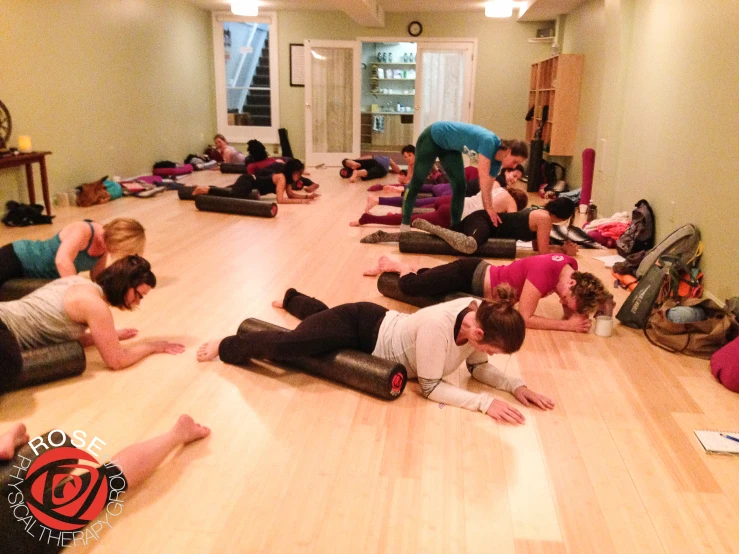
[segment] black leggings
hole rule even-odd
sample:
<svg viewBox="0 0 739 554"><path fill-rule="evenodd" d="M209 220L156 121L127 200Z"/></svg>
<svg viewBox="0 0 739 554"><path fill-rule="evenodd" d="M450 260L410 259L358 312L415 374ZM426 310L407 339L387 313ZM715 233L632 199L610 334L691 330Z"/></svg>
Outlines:
<svg viewBox="0 0 739 554"><path fill-rule="evenodd" d="M0 248L0 286L10 279L22 278L24 275L22 264L15 253L12 243Z"/></svg>
<svg viewBox="0 0 739 554"><path fill-rule="evenodd" d="M478 267L483 262L482 258L462 258L451 263L429 269L424 267L416 273L410 273L403 276L399 279L399 289L405 294L412 296L433 296L457 292L468 294L474 294L472 288L473 277Z"/></svg>
<svg viewBox="0 0 739 554"><path fill-rule="evenodd" d="M494 227L488 213L484 210L480 210L470 214L466 217L457 225L453 227L453 230L474 238L479 248L482 245L486 243L488 239L492 237L503 238L515 238L513 237L505 237L500 232L500 226Z"/></svg>
<svg viewBox="0 0 739 554"><path fill-rule="evenodd" d="M23 366L22 353L20 346L15 337L2 320L0 320L0 394L6 391L10 385L21 371Z"/></svg>
<svg viewBox="0 0 739 554"><path fill-rule="evenodd" d="M364 181L381 178L387 175L388 172L387 169L378 162L376 160L372 160L373 164L366 164L368 167L364 167L365 164L361 164L364 166L361 168L367 170L367 176L360 178Z"/></svg>
<svg viewBox="0 0 739 554"><path fill-rule="evenodd" d="M223 362L236 365L246 364L250 359L267 359L275 361L283 361L317 355L345 348L352 349L371 354L376 345L380 325L388 309L374 303L362 302L345 304L329 309L323 302L300 293L294 289L289 289L285 294L283 306L289 313L302 320L295 330L287 332L275 331L262 331L223 338L219 348L219 356Z"/></svg>

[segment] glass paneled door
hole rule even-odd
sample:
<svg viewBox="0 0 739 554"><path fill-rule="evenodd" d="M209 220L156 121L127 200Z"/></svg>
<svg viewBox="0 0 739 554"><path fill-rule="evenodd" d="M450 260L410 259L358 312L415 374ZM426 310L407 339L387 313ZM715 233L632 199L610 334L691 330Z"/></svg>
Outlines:
<svg viewBox="0 0 739 554"><path fill-rule="evenodd" d="M342 159L358 157L360 150L360 43L353 41L331 41L305 40L305 119L306 141L306 164L312 166L323 164L330 166L340 166Z"/></svg>
<svg viewBox="0 0 739 554"><path fill-rule="evenodd" d="M470 42L453 42L447 43L419 42L416 59L416 84L414 134L416 139L425 128L437 121L450 121L471 122L472 112L472 97L474 44Z"/></svg>

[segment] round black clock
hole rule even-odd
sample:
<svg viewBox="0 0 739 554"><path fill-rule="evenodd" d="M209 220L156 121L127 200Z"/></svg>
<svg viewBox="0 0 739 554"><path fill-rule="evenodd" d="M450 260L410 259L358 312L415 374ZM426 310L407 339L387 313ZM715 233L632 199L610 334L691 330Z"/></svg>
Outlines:
<svg viewBox="0 0 739 554"><path fill-rule="evenodd" d="M413 21L408 24L407 29L410 36L417 37L421 35L423 30L422 24L418 21Z"/></svg>

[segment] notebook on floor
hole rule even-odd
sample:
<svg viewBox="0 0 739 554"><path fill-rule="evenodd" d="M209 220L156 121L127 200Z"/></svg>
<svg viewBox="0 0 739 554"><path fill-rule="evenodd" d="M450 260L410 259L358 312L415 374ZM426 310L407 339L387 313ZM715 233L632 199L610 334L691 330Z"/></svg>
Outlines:
<svg viewBox="0 0 739 554"><path fill-rule="evenodd" d="M703 430L694 430L695 434L701 444L708 453L728 454L739 454L739 433L735 432L730 432ZM728 436L735 438L736 440L725 438Z"/></svg>

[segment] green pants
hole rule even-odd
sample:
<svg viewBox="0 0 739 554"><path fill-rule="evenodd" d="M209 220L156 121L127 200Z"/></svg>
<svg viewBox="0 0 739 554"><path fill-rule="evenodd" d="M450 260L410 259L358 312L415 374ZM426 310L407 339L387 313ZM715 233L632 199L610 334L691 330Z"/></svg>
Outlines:
<svg viewBox="0 0 739 554"><path fill-rule="evenodd" d="M438 158L449 179L452 190L452 199L450 209L452 227L460 222L464 206L466 187L462 152L443 149L434 143L429 126L421 133L416 144L415 161L412 179L404 194L402 224L409 226L417 195Z"/></svg>

